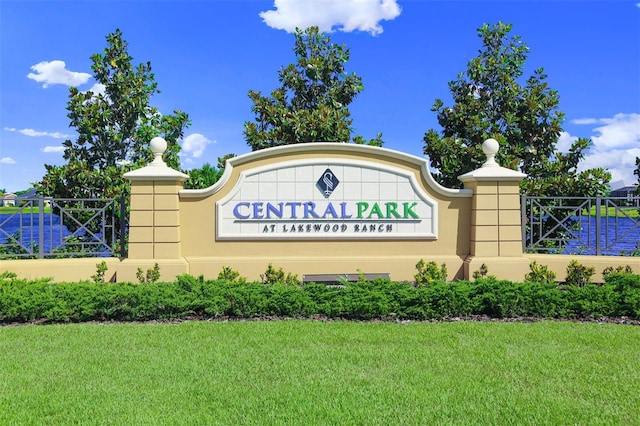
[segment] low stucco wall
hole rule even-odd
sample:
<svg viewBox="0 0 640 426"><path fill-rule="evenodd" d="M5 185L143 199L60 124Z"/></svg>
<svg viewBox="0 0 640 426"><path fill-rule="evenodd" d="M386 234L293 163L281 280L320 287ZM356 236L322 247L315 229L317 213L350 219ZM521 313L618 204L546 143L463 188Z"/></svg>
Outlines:
<svg viewBox="0 0 640 426"><path fill-rule="evenodd" d="M595 269L593 278L593 282L600 283L604 282L602 275L603 270L608 267L614 267L612 268L630 266L635 274L640 274L640 257L634 256L580 256L541 254L529 254L527 256L530 261L535 261L541 265L546 265L548 268L556 273L556 280L560 281L564 281L566 277L566 270L571 261L575 260L582 265L592 267Z"/></svg>
<svg viewBox="0 0 640 426"><path fill-rule="evenodd" d="M0 273L5 272L11 272L16 274L20 278L28 279L51 278L56 282L69 282L90 281L92 276L96 274L97 270L97 265L103 261L107 264L108 271L105 274L105 281L116 281L117 277L117 272L121 264L121 260L117 258L75 258L71 259L36 259L0 260Z"/></svg>
<svg viewBox="0 0 640 426"><path fill-rule="evenodd" d="M488 274L498 278L521 283L530 271L530 264L535 261L539 265L546 266L556 274L556 281L563 282L566 278L568 265L574 260L583 266L594 267L593 283L603 283L604 279L602 275L603 270L608 267L621 267L630 266L635 273L640 274L640 257L610 256L579 256L548 254L527 254L521 258L469 258L465 264L465 276L472 277L474 272L479 270L483 263L488 267Z"/></svg>
<svg viewBox="0 0 640 426"><path fill-rule="evenodd" d="M50 259L26 260L0 260L0 272L14 272L20 278L32 279L43 278L52 278L56 282L68 282L91 281L91 276L96 274L98 263L105 261L108 268L104 281L137 282L136 273L138 268L145 271L158 263L161 276L160 281L173 281L179 274L201 275L208 279L215 279L224 266L228 266L239 271L241 275L251 281L260 281L260 275L264 273L269 263L276 267L295 274L302 278L303 274L327 273L327 269L319 263L312 268L305 259L293 257L279 259L266 256L260 258L248 259L244 257L202 258L197 257L175 260L122 260L114 258ZM595 267L594 284L603 282L602 271L608 267L624 267L629 265L635 273L640 274L640 257L592 256L579 256L531 254L520 258L471 258L424 256L424 261L447 265L449 280L457 280L472 276L484 264L488 267L488 274L501 279L517 282L522 282L529 271L529 264L535 260L539 265L544 265L556 273L556 280L561 283L566 277L566 269L572 260L576 260L582 265ZM357 274L358 270L369 273L390 273L392 281L412 281L416 272L415 265L421 258L397 256L372 257L368 256L354 256L336 261L332 258L332 272Z"/></svg>

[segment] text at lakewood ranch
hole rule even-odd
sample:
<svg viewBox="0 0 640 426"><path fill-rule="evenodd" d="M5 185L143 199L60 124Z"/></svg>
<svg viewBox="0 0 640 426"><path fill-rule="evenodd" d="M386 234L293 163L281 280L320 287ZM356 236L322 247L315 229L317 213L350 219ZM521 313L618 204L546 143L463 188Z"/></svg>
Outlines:
<svg viewBox="0 0 640 426"><path fill-rule="evenodd" d="M437 203L421 190L415 181L415 175L397 168L359 161L353 162L319 158L290 163L270 165L243 173L238 183L228 196L217 203L217 239L252 239L379 238L412 238L437 239Z"/></svg>

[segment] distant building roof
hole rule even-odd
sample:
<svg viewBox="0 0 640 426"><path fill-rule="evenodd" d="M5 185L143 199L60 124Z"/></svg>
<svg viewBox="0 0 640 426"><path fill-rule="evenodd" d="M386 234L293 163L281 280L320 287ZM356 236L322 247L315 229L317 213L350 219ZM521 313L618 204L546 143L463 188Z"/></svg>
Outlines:
<svg viewBox="0 0 640 426"><path fill-rule="evenodd" d="M608 186L611 191L623 188L627 186L629 186L629 184L623 180L618 180L616 181L612 181L608 183Z"/></svg>
<svg viewBox="0 0 640 426"><path fill-rule="evenodd" d="M635 193L638 189L637 185L632 185L634 186L627 186L613 190L610 192L611 196L625 196L631 193Z"/></svg>
<svg viewBox="0 0 640 426"><path fill-rule="evenodd" d="M38 195L37 192L35 188L30 188L30 189L23 193L18 196L17 195L17 199L35 198L39 196Z"/></svg>

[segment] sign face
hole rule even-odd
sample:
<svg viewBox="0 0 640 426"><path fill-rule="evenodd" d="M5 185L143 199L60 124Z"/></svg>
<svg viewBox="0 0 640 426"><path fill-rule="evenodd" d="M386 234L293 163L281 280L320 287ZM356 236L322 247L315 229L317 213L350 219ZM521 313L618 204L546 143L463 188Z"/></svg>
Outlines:
<svg viewBox="0 0 640 426"><path fill-rule="evenodd" d="M225 240L244 239L256 240L289 239L302 240L333 239L388 239L409 238L437 239L437 203L427 195L416 181L415 175L406 170L372 162L332 159L310 159L302 161L278 163L249 170L240 174L240 178L230 193L216 204L216 219L217 239Z"/></svg>

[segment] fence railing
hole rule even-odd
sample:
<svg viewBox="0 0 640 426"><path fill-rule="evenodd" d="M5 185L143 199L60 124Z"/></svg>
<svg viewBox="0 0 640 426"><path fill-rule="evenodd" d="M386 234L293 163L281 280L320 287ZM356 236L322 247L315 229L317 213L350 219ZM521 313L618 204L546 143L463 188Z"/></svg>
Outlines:
<svg viewBox="0 0 640 426"><path fill-rule="evenodd" d="M640 197L537 197L524 195L521 201L523 251L528 252L595 255L640 255L640 228L639 207Z"/></svg>
<svg viewBox="0 0 640 426"><path fill-rule="evenodd" d="M0 259L27 258L112 256L126 257L127 214L124 199L77 199L27 198L20 200L20 206L10 213L0 214ZM524 195L521 200L523 251L528 252L597 255L640 255L640 197L538 197Z"/></svg>
<svg viewBox="0 0 640 426"><path fill-rule="evenodd" d="M126 256L126 242L127 214L124 199L70 199L48 198L26 198L20 200L15 210L0 215L0 259L23 258L44 258Z"/></svg>

